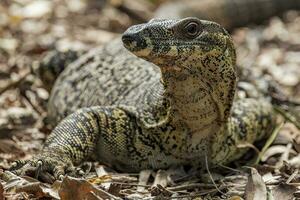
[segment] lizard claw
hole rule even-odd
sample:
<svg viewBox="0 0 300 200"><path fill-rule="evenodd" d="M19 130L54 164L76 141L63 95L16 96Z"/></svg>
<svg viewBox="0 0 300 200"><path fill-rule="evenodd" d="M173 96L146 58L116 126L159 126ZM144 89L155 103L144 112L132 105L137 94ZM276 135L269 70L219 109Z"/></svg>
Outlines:
<svg viewBox="0 0 300 200"><path fill-rule="evenodd" d="M23 161L21 160L15 161L11 166L9 170L18 175L27 175L33 177L37 179L45 179L42 177L47 177L51 176L51 180L61 180L63 179L65 175L76 176L76 177L81 176L84 174L81 169L79 170L73 166L72 162L67 158L65 157L60 157L51 155L43 154L42 154L30 160ZM81 170L82 172L78 172ZM49 180L49 178L46 179Z"/></svg>
<svg viewBox="0 0 300 200"><path fill-rule="evenodd" d="M24 160L17 160L19 161L15 161L9 169L9 171L11 171L17 175L26 175L33 176L34 174L35 168L32 164L30 160L22 161Z"/></svg>
<svg viewBox="0 0 300 200"><path fill-rule="evenodd" d="M78 168L77 171L78 175L82 176L86 173L80 168Z"/></svg>
<svg viewBox="0 0 300 200"><path fill-rule="evenodd" d="M65 167L63 166L55 166L53 170L53 174L55 179L62 180L65 174Z"/></svg>
<svg viewBox="0 0 300 200"><path fill-rule="evenodd" d="M8 169L11 171L12 171L19 168L23 166L28 162L26 161L22 160L19 160L15 161L12 163L10 168Z"/></svg>
<svg viewBox="0 0 300 200"><path fill-rule="evenodd" d="M62 181L65 176L63 175L59 175L58 180Z"/></svg>

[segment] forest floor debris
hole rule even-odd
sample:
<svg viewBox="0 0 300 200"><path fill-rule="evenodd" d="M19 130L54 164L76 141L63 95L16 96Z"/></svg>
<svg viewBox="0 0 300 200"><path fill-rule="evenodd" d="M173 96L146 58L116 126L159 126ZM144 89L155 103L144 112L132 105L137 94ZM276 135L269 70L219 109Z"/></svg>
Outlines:
<svg viewBox="0 0 300 200"><path fill-rule="evenodd" d="M44 89L40 81L32 71L31 66L34 61L41 59L45 52L55 49L64 50L68 49L85 50L109 41L133 24L145 21L151 17L153 11L161 1L142 1L135 3L135 9L131 9L132 1L119 1L89 0L85 1L75 0L55 0L51 1L41 0L16 0L12 1L4 0L0 3L0 200L5 198L12 199L20 198L25 199L37 198L66 199L77 194L77 199L81 199L82 195L86 195L91 199L142 199L200 199L210 198L219 199L223 198L240 199L244 197L249 200L262 199L269 195L281 200L287 197L300 196L300 178L299 174L300 160L299 152L300 138L299 121L288 115L285 109L278 111L287 116L282 118L283 126L279 127L277 137L261 151L259 156L253 151L231 166L220 166L225 173L212 172L207 174L200 174L193 169L189 170L181 168L156 171L146 170L136 174L122 174L97 163L91 164L85 179L79 179L68 177L62 181L57 181L52 184L44 183L29 177L19 177L6 171L13 160L20 159L29 159L38 152L50 131L44 120L47 115L46 106L49 95L48 91ZM281 18L275 17L266 22L262 25L236 29L232 34L237 47L238 59L238 65L241 69L266 78L275 82L282 90L287 98L294 102L300 102L300 12L290 11ZM260 162L253 168L240 168L256 155ZM292 112L300 114L299 105Z"/></svg>

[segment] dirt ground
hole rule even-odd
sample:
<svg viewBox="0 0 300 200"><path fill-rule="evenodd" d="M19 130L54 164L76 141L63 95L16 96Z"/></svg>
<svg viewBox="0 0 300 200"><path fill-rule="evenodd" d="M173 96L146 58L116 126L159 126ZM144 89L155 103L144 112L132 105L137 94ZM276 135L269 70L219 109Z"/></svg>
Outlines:
<svg viewBox="0 0 300 200"><path fill-rule="evenodd" d="M282 106L277 108L278 118L278 125L270 138L262 144L258 144L258 148L250 144L241 144L241 148L249 147L253 149L239 161L230 166L222 166L225 173L211 172L207 169L207 174L201 174L181 168L155 171L147 170L142 171L138 174L129 174L119 173L98 163L86 163L83 167L87 172L85 179L77 179L68 177L63 180L52 183L42 183L33 178L25 176L20 177L6 171L12 162L18 159L29 159L40 150L45 139L51 131L45 122L47 102L49 93L43 86L40 80L33 72L37 62L49 51L55 49L61 50L72 49L86 50L110 41L121 33L132 24L140 23L150 19L154 11L163 1L155 0L126 1L116 0L107 1L103 0L1 0L0 5L0 199L34 199L38 198L49 199L160 199L249 199L254 200L270 198L283 200L287 199L300 198L300 178L299 174L300 160L300 113L300 12L290 11L279 17L274 17L260 25L251 25L247 27L235 29L232 33L237 48L238 64L242 75L248 72L271 81L281 92L270 93L270 97ZM239 87L248 89L247 81L252 80L245 80ZM238 95L246 95L242 91Z"/></svg>

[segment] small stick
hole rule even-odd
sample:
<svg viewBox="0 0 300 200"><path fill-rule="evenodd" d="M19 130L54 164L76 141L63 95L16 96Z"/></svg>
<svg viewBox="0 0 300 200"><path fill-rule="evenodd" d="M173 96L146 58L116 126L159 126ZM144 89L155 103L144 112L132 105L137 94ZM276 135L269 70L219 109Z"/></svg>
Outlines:
<svg viewBox="0 0 300 200"><path fill-rule="evenodd" d="M222 164L219 164L217 165L223 168L227 169L234 172L242 173L242 171L240 170L229 167ZM255 148L257 149L256 146Z"/></svg>
<svg viewBox="0 0 300 200"><path fill-rule="evenodd" d="M211 188L215 186L213 184L197 183L194 183L190 184L180 185L172 187L168 187L167 189L173 191L177 191L186 190L193 189L201 187Z"/></svg>
<svg viewBox="0 0 300 200"><path fill-rule="evenodd" d="M213 179L213 178L210 172L208 164L207 154L205 154L205 161L206 169L213 184L218 192L219 192L223 195L226 196L226 194L221 191L218 187Z"/></svg>
<svg viewBox="0 0 300 200"><path fill-rule="evenodd" d="M295 169L295 170L287 180L286 183L288 184L296 177L299 172L299 169Z"/></svg>
<svg viewBox="0 0 300 200"><path fill-rule="evenodd" d="M29 72L27 72L22 75L20 75L20 77L16 80L11 81L5 85L6 86L0 88L0 95L4 93L6 91L12 88L18 87L25 78L30 74L31 74L30 70Z"/></svg>

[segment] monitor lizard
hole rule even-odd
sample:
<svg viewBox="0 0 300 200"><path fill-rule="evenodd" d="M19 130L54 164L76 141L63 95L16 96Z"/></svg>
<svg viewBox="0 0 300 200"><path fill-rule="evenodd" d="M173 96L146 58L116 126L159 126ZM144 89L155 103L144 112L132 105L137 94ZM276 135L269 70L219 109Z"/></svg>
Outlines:
<svg viewBox="0 0 300 200"><path fill-rule="evenodd" d="M30 160L15 162L10 169L18 174L25 174L32 171L48 172L61 179L65 174L75 175L75 166L86 160L97 160L121 171L134 172L144 169L163 169L178 165L187 165L203 167L206 159L211 166L228 163L239 158L246 152L247 148L237 148L238 144L245 143L250 143L268 136L272 131L275 123L272 105L264 99L245 98L241 99L235 98L237 77L236 68L236 55L233 42L228 32L217 23L203 20L193 17L174 20L153 19L147 23L132 26L120 37L103 46L90 51L72 63L60 74L53 87L49 101L48 111L50 119L56 126L46 141L40 153Z"/></svg>

